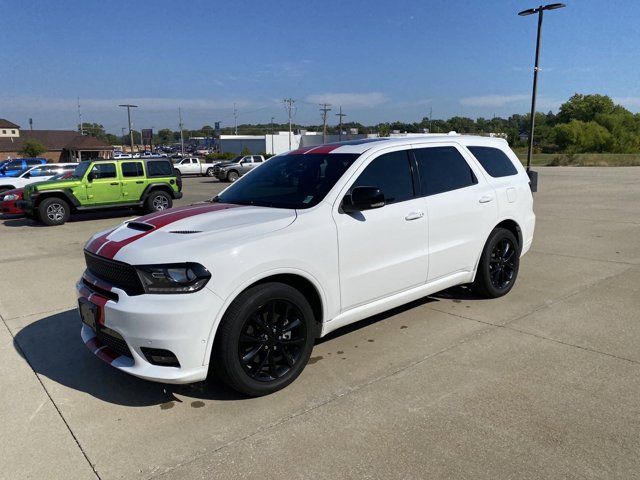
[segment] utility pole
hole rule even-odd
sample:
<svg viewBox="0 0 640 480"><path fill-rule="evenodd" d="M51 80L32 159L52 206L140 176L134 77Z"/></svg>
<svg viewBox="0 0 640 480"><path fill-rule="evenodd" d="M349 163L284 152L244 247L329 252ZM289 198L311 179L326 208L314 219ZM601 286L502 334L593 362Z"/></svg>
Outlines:
<svg viewBox="0 0 640 480"><path fill-rule="evenodd" d="M323 126L323 143L327 143L327 114L331 109L331 104L325 103L321 104L320 105L320 111L322 112Z"/></svg>
<svg viewBox="0 0 640 480"><path fill-rule="evenodd" d="M83 127L81 110L79 96L77 105L78 111L79 131L81 135L84 135Z"/></svg>
<svg viewBox="0 0 640 480"><path fill-rule="evenodd" d="M271 117L271 153L273 156L274 152L274 117Z"/></svg>
<svg viewBox="0 0 640 480"><path fill-rule="evenodd" d="M30 118L29 119L30 130L33 130L33 120L34 119Z"/></svg>
<svg viewBox="0 0 640 480"><path fill-rule="evenodd" d="M292 148L292 116L293 104L296 102L292 98L288 98L283 100L288 113L289 133L289 150L293 149Z"/></svg>
<svg viewBox="0 0 640 480"><path fill-rule="evenodd" d="M179 127L180 131L181 147L181 156L184 157L184 145L183 128L183 124L181 112L181 108L179 106Z"/></svg>
<svg viewBox="0 0 640 480"><path fill-rule="evenodd" d="M238 133L237 122L238 114L236 106L236 104L234 101L234 128L235 134L237 137Z"/></svg>
<svg viewBox="0 0 640 480"><path fill-rule="evenodd" d="M342 120L344 116L348 116L347 115L342 113L342 106L340 106L339 111L340 112L335 115L340 117L339 126L339 139L341 142L342 130Z"/></svg>
<svg viewBox="0 0 640 480"><path fill-rule="evenodd" d="M135 108L139 107L137 105L127 104L118 105L121 107L126 107L127 109L128 118L128 122L130 141L131 154L133 155L134 147L134 142L132 129L131 116L130 110L131 108Z"/></svg>

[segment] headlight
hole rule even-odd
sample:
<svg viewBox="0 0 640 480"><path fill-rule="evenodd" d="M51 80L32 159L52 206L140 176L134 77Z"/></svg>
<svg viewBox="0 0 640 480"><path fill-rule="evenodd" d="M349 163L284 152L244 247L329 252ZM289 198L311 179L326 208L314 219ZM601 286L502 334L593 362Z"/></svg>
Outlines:
<svg viewBox="0 0 640 480"><path fill-rule="evenodd" d="M191 293L199 291L204 287L211 277L210 272L202 265L195 263L187 263L183 264L149 265L137 266L135 267L146 293L164 294L183 293Z"/></svg>
<svg viewBox="0 0 640 480"><path fill-rule="evenodd" d="M2 201L10 201L17 200L20 198L19 195L15 194L8 194L1 198Z"/></svg>

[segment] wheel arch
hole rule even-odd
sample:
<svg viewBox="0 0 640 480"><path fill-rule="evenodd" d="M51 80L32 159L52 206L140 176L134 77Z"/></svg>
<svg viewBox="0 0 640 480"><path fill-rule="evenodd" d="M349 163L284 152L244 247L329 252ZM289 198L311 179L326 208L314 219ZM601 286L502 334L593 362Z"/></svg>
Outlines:
<svg viewBox="0 0 640 480"><path fill-rule="evenodd" d="M508 230L515 235L518 245L518 249L521 250L522 246L523 239L522 232L520 225L514 219L510 218L506 218L501 220L495 225L486 232L485 237L485 241L482 245L482 249L480 251L477 256L473 273L471 280L472 283L475 279L481 257L490 235L497 228L503 228Z"/></svg>
<svg viewBox="0 0 640 480"><path fill-rule="evenodd" d="M155 184L150 184L146 187L141 196L140 201L145 202L150 195L154 192L160 190L164 191L172 197L170 198L174 198L173 191L167 184L163 183L153 183Z"/></svg>
<svg viewBox="0 0 640 480"><path fill-rule="evenodd" d="M40 193L39 191L34 203L34 207L38 207L42 201L48 198L55 197L60 198L64 200L69 204L72 209L74 209L80 205L80 203L69 191L65 190L47 190Z"/></svg>
<svg viewBox="0 0 640 480"><path fill-rule="evenodd" d="M321 333L324 317L326 310L326 300L325 295L318 281L311 275L306 272L299 270L272 270L252 278L232 293L225 301L222 307L214 320L209 336L208 343L203 364L209 364L216 339L219 326L229 307L236 298L245 291L258 285L274 282L282 283L290 286L301 292L309 302L313 311L316 329L315 336L319 337Z"/></svg>

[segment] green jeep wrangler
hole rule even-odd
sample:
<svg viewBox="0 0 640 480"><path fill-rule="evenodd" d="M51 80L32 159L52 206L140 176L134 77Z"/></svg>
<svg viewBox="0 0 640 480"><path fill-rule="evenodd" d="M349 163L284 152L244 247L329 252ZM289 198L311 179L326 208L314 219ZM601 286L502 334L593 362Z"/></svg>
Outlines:
<svg viewBox="0 0 640 480"><path fill-rule="evenodd" d="M18 203L28 217L38 220L46 225L59 225L65 223L73 212L112 208L141 208L148 212L160 211L172 207L172 201L182 197L181 189L182 184L179 172L176 172L168 159L156 158L147 159L98 159L80 162L70 179L40 182L25 186L23 200Z"/></svg>

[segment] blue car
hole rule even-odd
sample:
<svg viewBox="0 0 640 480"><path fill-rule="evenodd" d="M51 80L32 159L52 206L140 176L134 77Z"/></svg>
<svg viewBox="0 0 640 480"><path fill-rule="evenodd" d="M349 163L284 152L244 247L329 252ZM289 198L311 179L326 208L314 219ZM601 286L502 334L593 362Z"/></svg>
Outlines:
<svg viewBox="0 0 640 480"><path fill-rule="evenodd" d="M46 159L42 158L22 158L20 159L15 159L9 160L0 165L0 177L13 177L17 176L24 171L29 168L38 165L46 163Z"/></svg>

